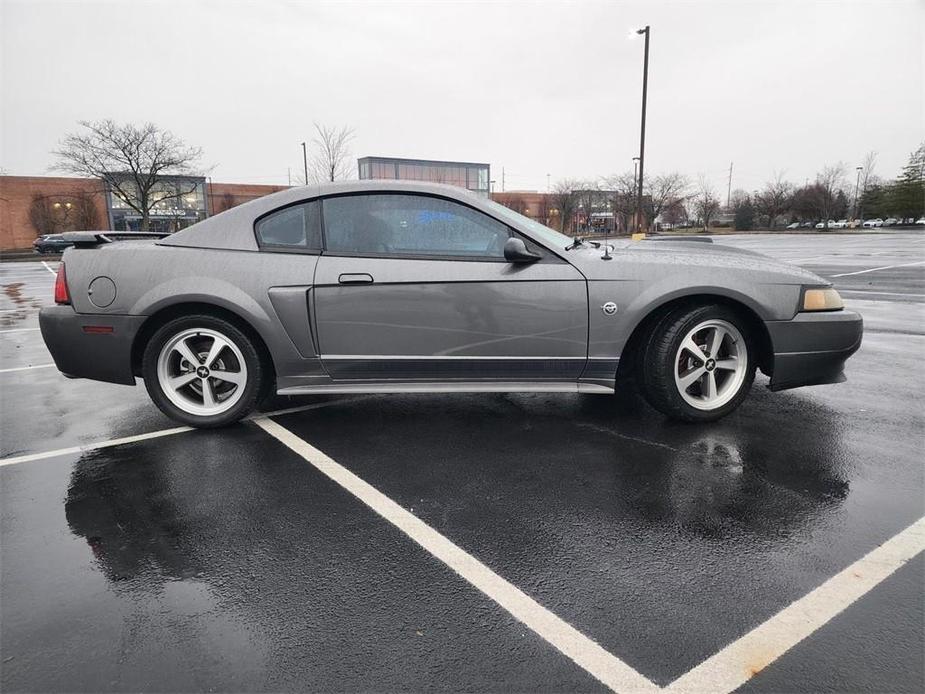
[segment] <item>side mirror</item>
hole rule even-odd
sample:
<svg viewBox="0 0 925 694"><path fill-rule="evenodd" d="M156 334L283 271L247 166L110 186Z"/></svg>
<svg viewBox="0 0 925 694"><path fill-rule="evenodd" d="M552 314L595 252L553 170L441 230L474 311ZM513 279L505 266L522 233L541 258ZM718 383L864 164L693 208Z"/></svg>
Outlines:
<svg viewBox="0 0 925 694"><path fill-rule="evenodd" d="M523 240L516 237L511 237L505 242L504 249L504 256L507 261L513 263L529 263L539 260L541 256L528 250Z"/></svg>

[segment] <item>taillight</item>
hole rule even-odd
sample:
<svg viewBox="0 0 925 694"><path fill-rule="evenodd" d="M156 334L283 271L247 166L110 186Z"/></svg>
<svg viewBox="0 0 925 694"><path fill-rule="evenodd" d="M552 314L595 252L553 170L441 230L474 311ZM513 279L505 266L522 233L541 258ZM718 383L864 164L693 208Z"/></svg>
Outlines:
<svg viewBox="0 0 925 694"><path fill-rule="evenodd" d="M54 299L56 304L64 304L66 305L71 303L67 285L65 267L64 263L60 262L57 271L54 292Z"/></svg>

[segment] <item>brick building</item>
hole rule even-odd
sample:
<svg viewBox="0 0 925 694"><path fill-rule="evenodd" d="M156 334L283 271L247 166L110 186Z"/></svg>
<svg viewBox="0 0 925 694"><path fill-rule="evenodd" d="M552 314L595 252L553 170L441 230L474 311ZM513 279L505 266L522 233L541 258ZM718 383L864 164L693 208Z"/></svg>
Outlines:
<svg viewBox="0 0 925 694"><path fill-rule="evenodd" d="M86 178L0 176L0 251L28 249L39 234L82 229L131 229L137 227L138 215L110 195L101 180ZM287 186L220 183L212 183L201 178L188 180L195 184L195 193L167 209L159 209L152 217L152 230L172 231L209 216L256 198L285 189Z"/></svg>
<svg viewBox="0 0 925 694"><path fill-rule="evenodd" d="M534 191L508 191L504 192L495 192L491 193L491 199L519 213L545 225L558 228L558 217L559 211L551 201L551 195Z"/></svg>

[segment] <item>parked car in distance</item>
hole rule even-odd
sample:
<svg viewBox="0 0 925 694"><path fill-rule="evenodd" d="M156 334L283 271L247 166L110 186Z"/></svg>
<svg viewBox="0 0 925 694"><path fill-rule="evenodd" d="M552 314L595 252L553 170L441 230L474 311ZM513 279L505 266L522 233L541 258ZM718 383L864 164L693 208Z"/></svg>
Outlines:
<svg viewBox="0 0 925 694"><path fill-rule="evenodd" d="M896 225L900 223L900 220L896 218L890 217L883 221L883 226L892 226Z"/></svg>
<svg viewBox="0 0 925 694"><path fill-rule="evenodd" d="M40 236L33 241L33 250L38 254L60 253L73 245L72 242L68 241L60 234L47 234Z"/></svg>
<svg viewBox="0 0 925 694"><path fill-rule="evenodd" d="M813 226L814 226L812 222L804 222L800 224L800 228L813 228Z"/></svg>
<svg viewBox="0 0 925 694"><path fill-rule="evenodd" d="M837 229L844 229L848 228L849 224L846 219L842 219L830 224L831 227Z"/></svg>
<svg viewBox="0 0 925 694"><path fill-rule="evenodd" d="M702 237L656 237L638 241L622 238L605 244L571 238L459 187L404 181L355 181L289 189L250 201L164 238L130 240L143 234L71 233L75 246L64 253L55 284L55 305L40 310L41 333L59 370L67 375L130 385L141 376L154 403L173 419L199 427L223 426L242 418L270 394L521 392L615 393L635 382L655 409L679 421L710 422L735 410L749 393L757 367L770 376L770 390L844 381L844 361L860 347L862 317L846 310L831 283L803 268Z"/></svg>
<svg viewBox="0 0 925 694"><path fill-rule="evenodd" d="M836 223L834 220L828 220L827 223L822 221L818 222L815 226L816 229L834 228Z"/></svg>
<svg viewBox="0 0 925 694"><path fill-rule="evenodd" d="M875 228L883 226L883 220L879 218L874 219L869 219L864 221L862 226L865 228Z"/></svg>
<svg viewBox="0 0 925 694"><path fill-rule="evenodd" d="M918 218L920 219L915 220L915 224L918 225L925 225L925 217Z"/></svg>
<svg viewBox="0 0 925 694"><path fill-rule="evenodd" d="M787 225L785 228L789 230L796 229L800 228L800 223L798 222L794 222L792 223Z"/></svg>

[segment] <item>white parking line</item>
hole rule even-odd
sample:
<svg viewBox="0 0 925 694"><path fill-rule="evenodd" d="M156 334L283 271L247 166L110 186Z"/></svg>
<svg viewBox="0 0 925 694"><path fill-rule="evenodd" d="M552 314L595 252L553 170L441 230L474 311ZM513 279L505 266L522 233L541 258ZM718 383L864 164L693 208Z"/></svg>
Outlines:
<svg viewBox="0 0 925 694"><path fill-rule="evenodd" d="M38 369L54 367L56 365L52 363L50 364L42 364L29 366L19 367L12 368L0 369L0 373L7 373L24 371L34 369Z"/></svg>
<svg viewBox="0 0 925 694"><path fill-rule="evenodd" d="M20 328L18 329L12 329L0 330L0 334L7 333L27 332L38 331L41 329L39 328Z"/></svg>
<svg viewBox="0 0 925 694"><path fill-rule="evenodd" d="M925 549L925 517L919 520L762 624L726 647L664 688L660 688L640 673L548 610L414 515L326 455L267 416L254 419L255 423L397 528L598 680L615 691L649 692L656 691L729 694L841 613Z"/></svg>
<svg viewBox="0 0 925 694"><path fill-rule="evenodd" d="M921 265L925 264L925 261L917 261L915 262L908 263L872 268L853 272L831 275L834 278L859 275L882 270Z"/></svg>
<svg viewBox="0 0 925 694"><path fill-rule="evenodd" d="M925 549L925 518L921 518L910 526L762 624L670 684L666 689L671 692L710 692L725 693L734 691L756 674L827 623Z"/></svg>
<svg viewBox="0 0 925 694"><path fill-rule="evenodd" d="M190 427L184 426L147 433L78 446L69 447L55 450L0 459L0 467L35 461L55 457L112 447L130 443L168 436L194 430Z"/></svg>
<svg viewBox="0 0 925 694"><path fill-rule="evenodd" d="M5 284L14 281L25 281L46 283L53 282L45 274L41 274L41 270L37 268L36 272L25 275L14 275L0 274L0 282Z"/></svg>
<svg viewBox="0 0 925 694"><path fill-rule="evenodd" d="M814 256L812 257L793 260L788 260L786 261L795 264L799 264L807 262L812 260L816 260L824 258L831 257L830 255L823 255L819 256Z"/></svg>
<svg viewBox="0 0 925 694"><path fill-rule="evenodd" d="M918 298L925 297L925 294L910 293L890 292L871 290L861 290L842 288L838 288L839 294L860 294L881 295L894 296Z"/></svg>
<svg viewBox="0 0 925 694"><path fill-rule="evenodd" d="M183 426L120 438L101 441L88 444L17 456L12 456L0 459L0 467L42 460L60 456L112 447L130 443L193 431L192 427ZM279 410L267 413L260 413L247 418L252 419L312 410L334 405L363 400L371 396L356 398L340 399Z"/></svg>
<svg viewBox="0 0 925 694"><path fill-rule="evenodd" d="M54 269L50 267L46 261L41 261L41 263L49 272L57 277L57 269Z"/></svg>
<svg viewBox="0 0 925 694"><path fill-rule="evenodd" d="M405 534L558 650L598 680L615 691L651 692L658 691L658 686L531 598L438 532L357 476L285 428L265 416L254 420L257 425L303 458L319 471L335 482Z"/></svg>

